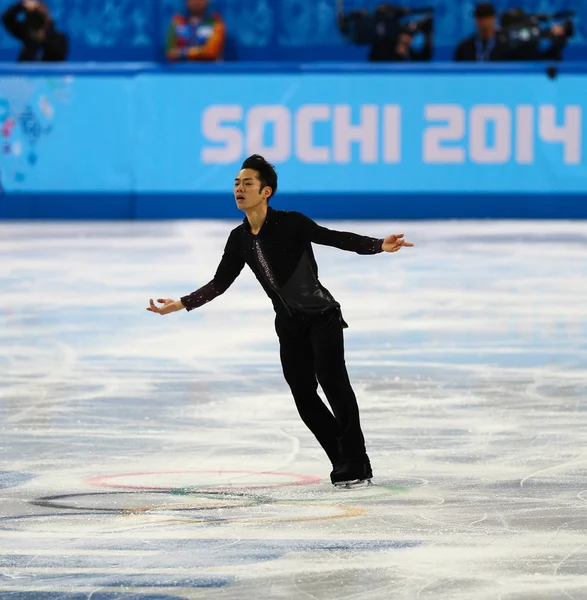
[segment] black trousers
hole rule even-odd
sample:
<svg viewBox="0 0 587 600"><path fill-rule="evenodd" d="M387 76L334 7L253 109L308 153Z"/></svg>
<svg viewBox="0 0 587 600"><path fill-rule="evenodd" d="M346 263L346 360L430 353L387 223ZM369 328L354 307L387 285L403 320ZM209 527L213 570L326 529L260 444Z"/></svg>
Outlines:
<svg viewBox="0 0 587 600"><path fill-rule="evenodd" d="M276 318L276 330L280 343L280 355L284 375L293 395L299 413L306 426L312 431L334 466L342 462L368 462L356 398L350 383L344 357L343 322L340 310L336 309L322 315L310 316L301 315L291 316L278 314ZM331 408L331 413L316 392L319 383Z"/></svg>

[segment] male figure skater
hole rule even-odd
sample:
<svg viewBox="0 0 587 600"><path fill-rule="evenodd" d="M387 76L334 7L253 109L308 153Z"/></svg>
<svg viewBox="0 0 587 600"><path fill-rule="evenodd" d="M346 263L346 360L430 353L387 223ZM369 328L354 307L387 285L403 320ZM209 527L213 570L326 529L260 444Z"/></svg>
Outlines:
<svg viewBox="0 0 587 600"><path fill-rule="evenodd" d="M380 239L326 229L300 213L272 209L267 204L277 190L277 175L273 166L258 154L245 160L234 182L234 195L238 207L246 216L242 224L231 232L214 278L206 285L179 300L158 299L159 307L151 300L147 310L163 315L184 309L189 311L198 308L225 292L247 263L272 301L276 314L275 325L280 344L280 356L284 375L292 393L301 418L317 439L332 463L331 482L338 487L349 487L370 483L372 472L360 423L357 401L349 380L344 359L343 330L347 326L342 317L340 306L318 280L318 271L311 244L317 243L363 254L399 251L401 247L414 245L403 240L403 233ZM331 413L316 393L319 382L331 408Z"/></svg>

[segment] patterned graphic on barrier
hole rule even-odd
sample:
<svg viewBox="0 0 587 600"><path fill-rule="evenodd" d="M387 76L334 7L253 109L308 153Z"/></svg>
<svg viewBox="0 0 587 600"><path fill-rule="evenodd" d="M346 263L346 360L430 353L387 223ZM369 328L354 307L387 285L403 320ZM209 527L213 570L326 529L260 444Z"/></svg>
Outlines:
<svg viewBox="0 0 587 600"><path fill-rule="evenodd" d="M38 161L38 148L44 139L52 134L57 111L60 104L67 104L71 98L72 77L43 78L5 77L0 79L0 193L5 191L7 185L13 187L23 183L34 169Z"/></svg>
<svg viewBox="0 0 587 600"><path fill-rule="evenodd" d="M556 86L541 73L528 73L521 84L516 74L400 75L401 94L391 94L386 74L285 74L278 76L250 73L235 99L233 89L246 79L241 75L162 75L148 71L140 74L76 77L73 95L72 78L0 77L0 131L3 145L0 157L3 184L7 192L50 193L176 194L223 193L245 156L258 152L279 166L280 176L289 193L315 194L348 193L584 193L586 189L584 76L560 78ZM258 89L265 90L260 103ZM173 111L160 108L173 105Z"/></svg>
<svg viewBox="0 0 587 600"><path fill-rule="evenodd" d="M278 44L282 46L291 46L298 47L310 45L340 45L345 43L337 28L336 21L336 12L333 0L318 0L314 3L309 3L302 0L283 0L280 13Z"/></svg>

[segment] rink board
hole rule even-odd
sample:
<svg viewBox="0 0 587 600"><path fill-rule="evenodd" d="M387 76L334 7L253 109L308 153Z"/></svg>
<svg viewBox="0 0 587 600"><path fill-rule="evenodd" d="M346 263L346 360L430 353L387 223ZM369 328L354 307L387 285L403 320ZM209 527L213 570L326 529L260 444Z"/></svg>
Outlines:
<svg viewBox="0 0 587 600"><path fill-rule="evenodd" d="M381 70L346 66L303 68L282 72L235 72L214 68L192 71L134 67L115 69L28 70L18 75L0 71L0 123L3 132L0 159L0 218L225 218L237 214L231 196L232 182L245 156L261 153L278 167L280 192L276 199L285 208L308 207L311 216L339 218L571 218L587 216L587 169L585 161L585 77L579 66L551 81L542 67L464 70L442 64L426 70Z"/></svg>

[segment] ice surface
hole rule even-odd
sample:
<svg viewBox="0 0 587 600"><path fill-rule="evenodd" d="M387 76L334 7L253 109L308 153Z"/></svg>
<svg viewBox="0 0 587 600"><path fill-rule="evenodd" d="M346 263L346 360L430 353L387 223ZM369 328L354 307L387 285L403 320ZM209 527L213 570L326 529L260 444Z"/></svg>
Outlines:
<svg viewBox="0 0 587 600"><path fill-rule="evenodd" d="M417 246L392 255L360 256L317 246L322 281L341 303L350 328L346 331L347 363L357 393L377 486L358 490L334 490L328 482L329 462L299 419L280 371L271 303L247 269L226 294L198 311L161 317L145 311L148 299L186 295L212 278L232 222L148 223L0 224L0 599L16 600L245 598L550 600L587 599L587 309L587 222L329 223L333 227L376 235L401 232Z"/></svg>

